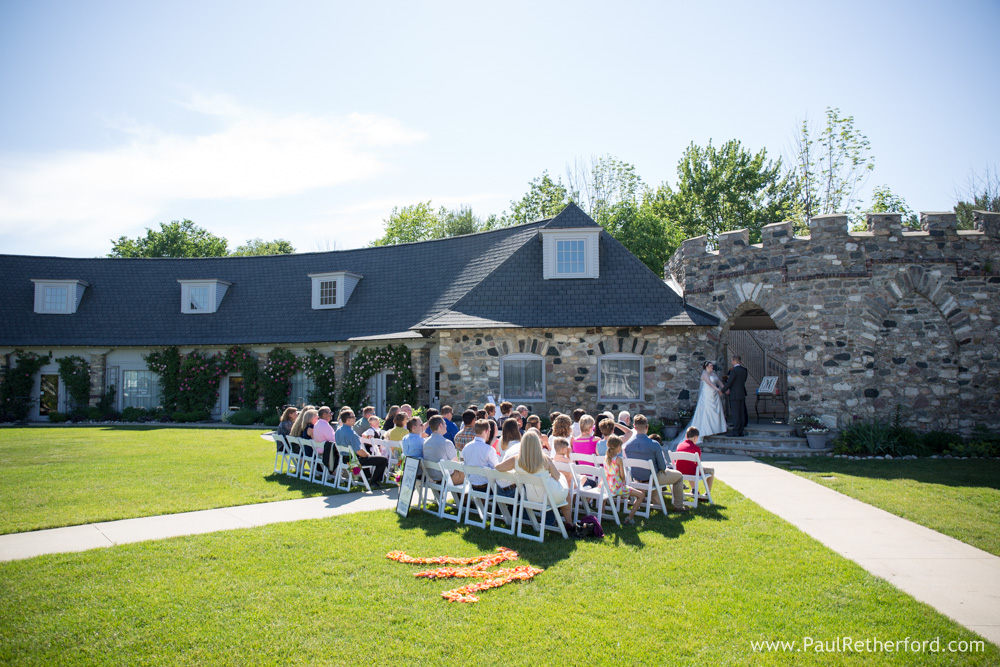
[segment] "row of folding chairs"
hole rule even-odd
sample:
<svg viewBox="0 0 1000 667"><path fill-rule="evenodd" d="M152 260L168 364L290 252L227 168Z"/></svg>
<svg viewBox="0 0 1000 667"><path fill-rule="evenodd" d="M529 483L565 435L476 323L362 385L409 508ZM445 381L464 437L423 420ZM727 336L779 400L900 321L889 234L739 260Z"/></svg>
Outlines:
<svg viewBox="0 0 1000 667"><path fill-rule="evenodd" d="M356 471L352 461L354 457L348 448L330 442L324 443L324 447L334 447L340 462L333 471L325 464L316 443L309 439L292 436L283 436L275 433L271 434L276 444L276 454L274 472L345 491L349 491L356 485L362 485L368 492L372 492L364 472L360 468Z"/></svg>

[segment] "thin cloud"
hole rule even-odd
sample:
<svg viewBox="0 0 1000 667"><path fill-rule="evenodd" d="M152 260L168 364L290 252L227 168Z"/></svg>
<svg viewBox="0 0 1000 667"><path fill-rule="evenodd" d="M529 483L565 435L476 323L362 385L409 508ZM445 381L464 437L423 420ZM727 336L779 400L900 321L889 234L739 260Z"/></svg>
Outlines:
<svg viewBox="0 0 1000 667"><path fill-rule="evenodd" d="M397 119L356 113L341 117L298 114L280 116L248 110L226 96L193 96L182 105L193 111L216 117L223 126L215 132L194 136L163 132L132 119L120 124L124 142L107 150L65 152L43 155L0 155L0 232L4 237L23 236L28 228L36 239L39 232L59 232L62 246L70 247L75 239L89 247L92 237L110 238L160 215L168 203L183 200L266 200L373 178L390 170L380 155L384 149L422 141L426 134L406 128Z"/></svg>

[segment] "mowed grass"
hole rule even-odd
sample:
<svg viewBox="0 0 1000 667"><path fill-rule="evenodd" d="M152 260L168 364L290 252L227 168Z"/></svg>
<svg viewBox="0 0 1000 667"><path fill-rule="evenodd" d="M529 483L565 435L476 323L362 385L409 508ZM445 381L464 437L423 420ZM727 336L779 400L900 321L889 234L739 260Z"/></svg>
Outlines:
<svg viewBox="0 0 1000 667"><path fill-rule="evenodd" d="M981 652L932 654L755 653L752 640L833 640L837 637L980 641L978 637L836 554L720 483L716 488L718 504L687 515L655 516L636 527L614 528L602 542L549 539L542 545L454 524L417 512L405 519L384 511L238 530L0 564L0 664L79 665L363 665L367 664L502 665L769 665L773 664L994 665L1000 662L998 648L986 642ZM386 552L399 549L418 556L487 554L501 545L519 550L522 563L545 569L537 578L482 593L479 604L445 603L439 593L471 580L432 581L411 576L422 568L386 560Z"/></svg>
<svg viewBox="0 0 1000 667"><path fill-rule="evenodd" d="M89 428L0 428L0 534L95 522L331 494L331 489L273 474L275 444L260 438L261 431L249 430L159 428L155 427L97 427Z"/></svg>
<svg viewBox="0 0 1000 667"><path fill-rule="evenodd" d="M790 464L774 464L789 470L790 466L805 467L806 471L790 470L795 473L849 496L967 543L1000 557L1000 460L951 460L939 459L854 461L822 457L796 459Z"/></svg>

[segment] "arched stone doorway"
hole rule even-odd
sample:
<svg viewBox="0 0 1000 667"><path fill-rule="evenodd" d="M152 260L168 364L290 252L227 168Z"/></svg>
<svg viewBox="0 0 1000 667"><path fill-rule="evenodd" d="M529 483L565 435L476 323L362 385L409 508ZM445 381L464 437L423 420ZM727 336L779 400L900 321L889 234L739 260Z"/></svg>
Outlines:
<svg viewBox="0 0 1000 667"><path fill-rule="evenodd" d="M771 421L775 423L787 423L789 413L788 406L788 370L786 344L780 330L768 311L757 303L748 301L740 305L725 323L721 332L718 359L719 364L723 364L720 376L730 368L732 354L741 355L743 366L748 370L747 391L747 412L752 423L759 416L762 421ZM767 377L776 378L772 395L763 395L758 403L757 389Z"/></svg>

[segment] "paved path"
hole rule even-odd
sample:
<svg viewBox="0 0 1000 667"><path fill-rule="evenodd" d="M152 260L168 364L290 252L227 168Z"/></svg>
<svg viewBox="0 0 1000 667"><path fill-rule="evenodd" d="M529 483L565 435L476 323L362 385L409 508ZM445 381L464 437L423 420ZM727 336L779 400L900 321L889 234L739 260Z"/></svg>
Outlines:
<svg viewBox="0 0 1000 667"><path fill-rule="evenodd" d="M742 494L840 554L856 562L872 574L887 580L900 589L996 644L1000 645L1000 558L947 536L856 500L792 473L746 457L707 455L718 478Z"/></svg>
<svg viewBox="0 0 1000 667"><path fill-rule="evenodd" d="M372 494L345 494L240 506L106 522L4 535L0 536L0 561L18 560L46 554L72 552L135 542L264 525L273 523L322 518L355 512L395 508L397 491L395 487Z"/></svg>

